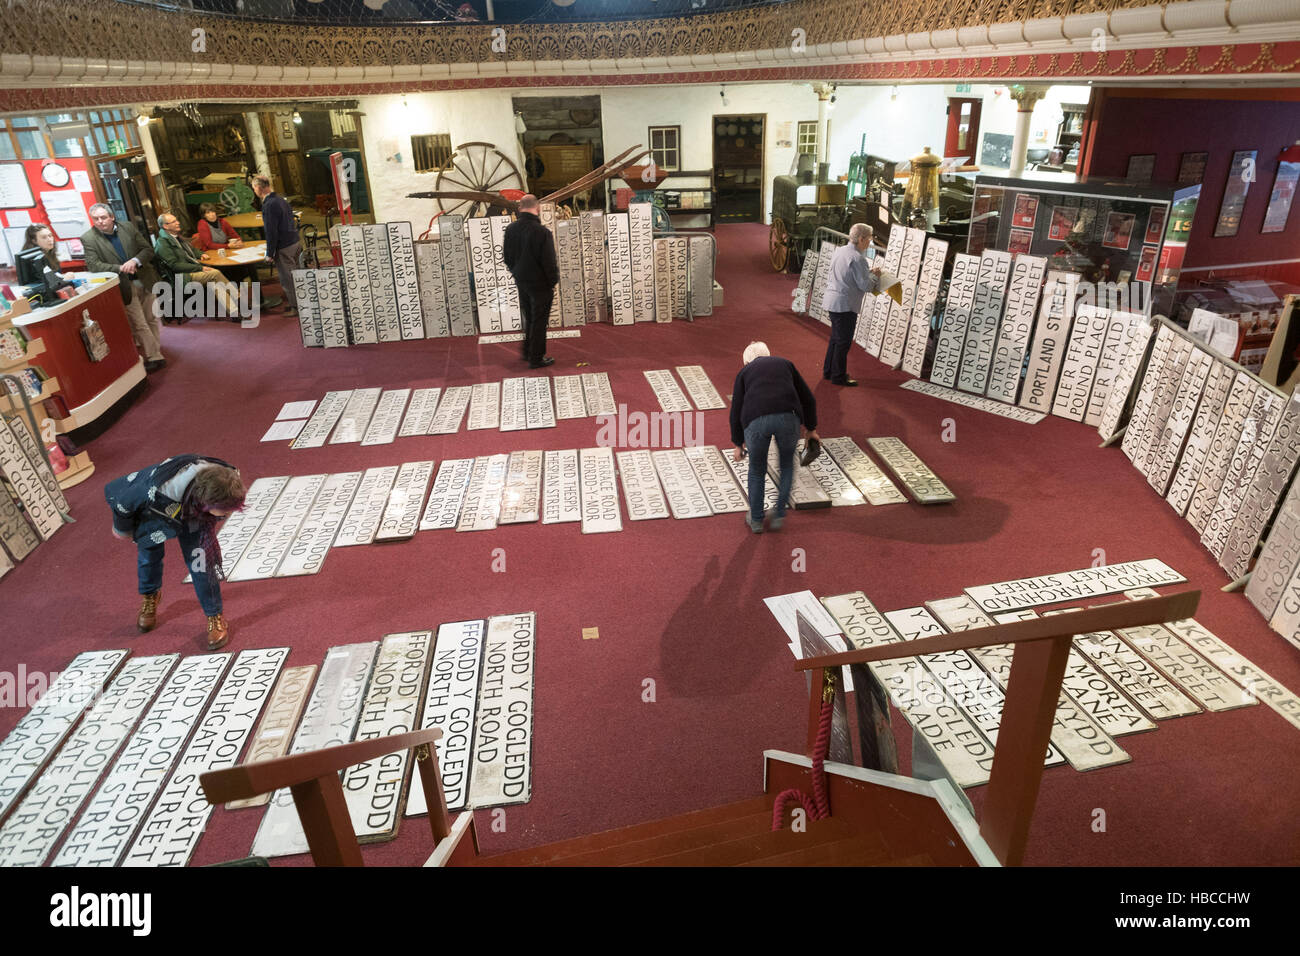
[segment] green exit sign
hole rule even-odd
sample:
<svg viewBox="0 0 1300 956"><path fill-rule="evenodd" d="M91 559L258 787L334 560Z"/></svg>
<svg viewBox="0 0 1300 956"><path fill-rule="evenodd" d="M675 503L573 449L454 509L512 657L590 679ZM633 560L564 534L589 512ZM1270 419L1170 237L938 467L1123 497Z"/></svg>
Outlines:
<svg viewBox="0 0 1300 956"><path fill-rule="evenodd" d="M128 147L126 141L119 139L113 139L108 141L108 153L114 155L119 155L125 153Z"/></svg>
<svg viewBox="0 0 1300 956"><path fill-rule="evenodd" d="M956 93L971 93L971 83L958 83L956 86Z"/></svg>

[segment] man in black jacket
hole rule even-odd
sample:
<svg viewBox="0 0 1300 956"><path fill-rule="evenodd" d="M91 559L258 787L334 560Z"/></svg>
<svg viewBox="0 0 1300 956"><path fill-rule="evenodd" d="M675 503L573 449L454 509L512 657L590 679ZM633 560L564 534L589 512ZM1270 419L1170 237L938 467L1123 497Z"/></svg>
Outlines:
<svg viewBox="0 0 1300 956"><path fill-rule="evenodd" d="M553 290L559 279L558 267L553 237L548 229L542 225L538 214L540 204L535 195L527 194L518 203L518 219L505 230L503 242L503 259L517 285L524 328L523 356L535 370L555 363L546 352L546 334L553 298Z"/></svg>

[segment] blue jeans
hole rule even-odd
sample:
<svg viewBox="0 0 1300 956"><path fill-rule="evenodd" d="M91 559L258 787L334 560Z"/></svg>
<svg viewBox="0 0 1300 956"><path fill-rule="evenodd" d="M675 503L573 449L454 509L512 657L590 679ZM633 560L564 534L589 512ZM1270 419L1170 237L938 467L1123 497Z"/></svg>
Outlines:
<svg viewBox="0 0 1300 956"><path fill-rule="evenodd" d="M756 521L763 520L764 489L770 441L775 438L778 450L779 468L778 497L775 509L775 516L784 517L793 480L794 458L801 427L800 420L794 412L760 416L749 423L744 432L746 448L750 458L748 481L748 493L751 518Z"/></svg>
<svg viewBox="0 0 1300 956"><path fill-rule="evenodd" d="M201 552L200 537L197 532L182 531L177 539L186 563L190 568L194 589L206 616L214 616L222 613L222 601L219 581L215 575L207 572L194 570L197 550ZM151 594L160 590L163 582L164 545L149 545L138 541L138 581L140 594Z"/></svg>

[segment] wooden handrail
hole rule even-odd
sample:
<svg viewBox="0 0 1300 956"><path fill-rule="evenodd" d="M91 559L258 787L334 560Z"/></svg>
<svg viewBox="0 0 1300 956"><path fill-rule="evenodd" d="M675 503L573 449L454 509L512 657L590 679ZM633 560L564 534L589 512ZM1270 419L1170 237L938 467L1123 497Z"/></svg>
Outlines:
<svg viewBox="0 0 1300 956"><path fill-rule="evenodd" d="M1064 634L1070 636L1184 619L1194 615L1201 591L1190 591L1154 598L1116 603L1063 615L1053 615L914 640L798 660L793 667L796 671L872 662L988 646L1054 639Z"/></svg>
<svg viewBox="0 0 1300 956"><path fill-rule="evenodd" d="M1073 635L1160 623L1192 617L1199 602L1200 590L1148 599L1122 602L1066 614L1050 616L802 660L797 663L796 670L822 669L822 679L811 681L809 719L814 721L827 680L833 680L839 666L1004 644L1019 644L1013 655L979 834L1004 865L1022 864Z"/></svg>
<svg viewBox="0 0 1300 956"><path fill-rule="evenodd" d="M363 863L338 773L348 767L395 752L415 748L415 758L426 799L434 846L451 832L434 743L443 733L438 727L375 738L279 758L235 766L202 774L200 779L205 797L211 805L244 799L288 787L292 794L314 862L319 866L359 866Z"/></svg>

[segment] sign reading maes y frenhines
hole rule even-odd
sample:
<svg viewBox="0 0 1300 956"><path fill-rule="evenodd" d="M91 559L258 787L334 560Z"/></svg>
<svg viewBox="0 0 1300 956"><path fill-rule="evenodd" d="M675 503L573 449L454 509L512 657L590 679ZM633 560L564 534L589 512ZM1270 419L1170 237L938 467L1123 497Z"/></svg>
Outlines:
<svg viewBox="0 0 1300 956"><path fill-rule="evenodd" d="M1010 581L964 589L985 611L1004 611L1112 594L1138 587L1152 587L1183 582L1187 579L1157 559L1142 560Z"/></svg>

